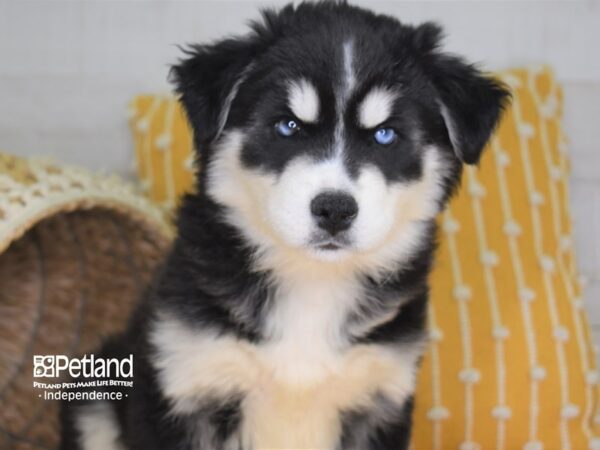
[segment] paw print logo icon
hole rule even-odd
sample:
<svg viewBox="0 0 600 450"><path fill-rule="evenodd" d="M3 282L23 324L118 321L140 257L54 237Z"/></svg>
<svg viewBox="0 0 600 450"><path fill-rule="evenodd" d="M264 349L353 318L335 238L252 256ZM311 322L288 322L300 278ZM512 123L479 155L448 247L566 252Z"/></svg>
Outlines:
<svg viewBox="0 0 600 450"><path fill-rule="evenodd" d="M54 356L40 355L33 355L33 377L55 377L55 371Z"/></svg>

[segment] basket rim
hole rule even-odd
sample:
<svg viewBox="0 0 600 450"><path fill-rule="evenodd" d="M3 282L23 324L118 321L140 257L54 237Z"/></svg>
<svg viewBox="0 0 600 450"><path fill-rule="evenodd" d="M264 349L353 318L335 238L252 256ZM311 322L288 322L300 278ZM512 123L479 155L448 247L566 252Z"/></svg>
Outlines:
<svg viewBox="0 0 600 450"><path fill-rule="evenodd" d="M0 151L1 156L24 162L35 176L36 180L29 184L19 182L10 177L10 172L0 172L0 187L4 187L0 200L0 208L5 216L0 218L0 254L4 253L12 243L18 240L39 223L60 213L82 210L91 210L100 208L119 213L141 224L149 231L154 231L168 242L174 238L174 228L166 212L136 191L133 185L115 176L99 175L85 169L54 163L47 159L35 158L23 158Z"/></svg>

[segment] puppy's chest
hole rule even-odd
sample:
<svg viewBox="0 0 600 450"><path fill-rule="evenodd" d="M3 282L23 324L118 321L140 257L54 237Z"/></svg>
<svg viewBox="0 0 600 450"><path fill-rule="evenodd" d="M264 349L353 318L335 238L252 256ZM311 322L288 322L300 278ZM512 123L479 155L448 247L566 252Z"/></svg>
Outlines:
<svg viewBox="0 0 600 450"><path fill-rule="evenodd" d="M160 382L165 393L172 401L175 410L182 413L192 412L206 399L240 398L241 421L238 437L245 449L262 450L284 448L334 449L340 438L342 425L340 413L346 410L375 407L374 394L381 394L400 404L412 390L414 361L402 354L385 347L376 345L347 346L341 333L340 305L326 305L308 301L300 307L282 303L280 309L274 309L266 324L270 338L259 344L255 344L229 336L217 336L209 332L186 329L174 319L160 321L153 337L158 349Z"/></svg>

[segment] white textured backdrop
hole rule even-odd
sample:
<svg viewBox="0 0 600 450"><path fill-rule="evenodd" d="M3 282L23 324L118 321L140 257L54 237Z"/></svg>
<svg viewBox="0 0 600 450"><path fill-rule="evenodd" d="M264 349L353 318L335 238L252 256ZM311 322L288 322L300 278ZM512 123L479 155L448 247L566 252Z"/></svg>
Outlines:
<svg viewBox="0 0 600 450"><path fill-rule="evenodd" d="M23 155L49 154L63 160L127 175L131 173L132 150L125 115L127 101L137 93L169 90L166 78L168 67L179 55L176 44L210 40L227 34L243 32L244 22L255 17L257 6L280 5L285 1L97 1L0 0L0 148ZM573 211L581 272L590 280L585 296L600 339L600 148L600 49L600 3L594 0L550 1L363 1L355 2L396 16L411 24L433 19L444 25L448 35L446 47L494 69L515 65L545 62L553 66L566 89L566 125L570 136L573 165L572 191Z"/></svg>

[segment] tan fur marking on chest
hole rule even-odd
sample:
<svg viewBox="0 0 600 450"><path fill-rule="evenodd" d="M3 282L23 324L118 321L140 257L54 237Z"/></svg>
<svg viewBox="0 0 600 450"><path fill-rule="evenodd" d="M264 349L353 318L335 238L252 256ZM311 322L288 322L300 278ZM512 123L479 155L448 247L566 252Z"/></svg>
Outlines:
<svg viewBox="0 0 600 450"><path fill-rule="evenodd" d="M400 403L414 390L414 370L419 351L408 347L406 352L392 350L376 345L359 345L352 347L335 358L318 380L312 379L310 383L300 384L295 380L288 381L276 375L275 362L269 360L260 347L229 337L193 332L174 321L159 321L152 340L158 351L157 367L160 371L160 380L165 393L173 402L175 411L188 412L194 409L199 399L244 394L242 440L255 450L278 449L333 449L340 434L339 410L371 406L374 393L382 393L390 400Z"/></svg>

